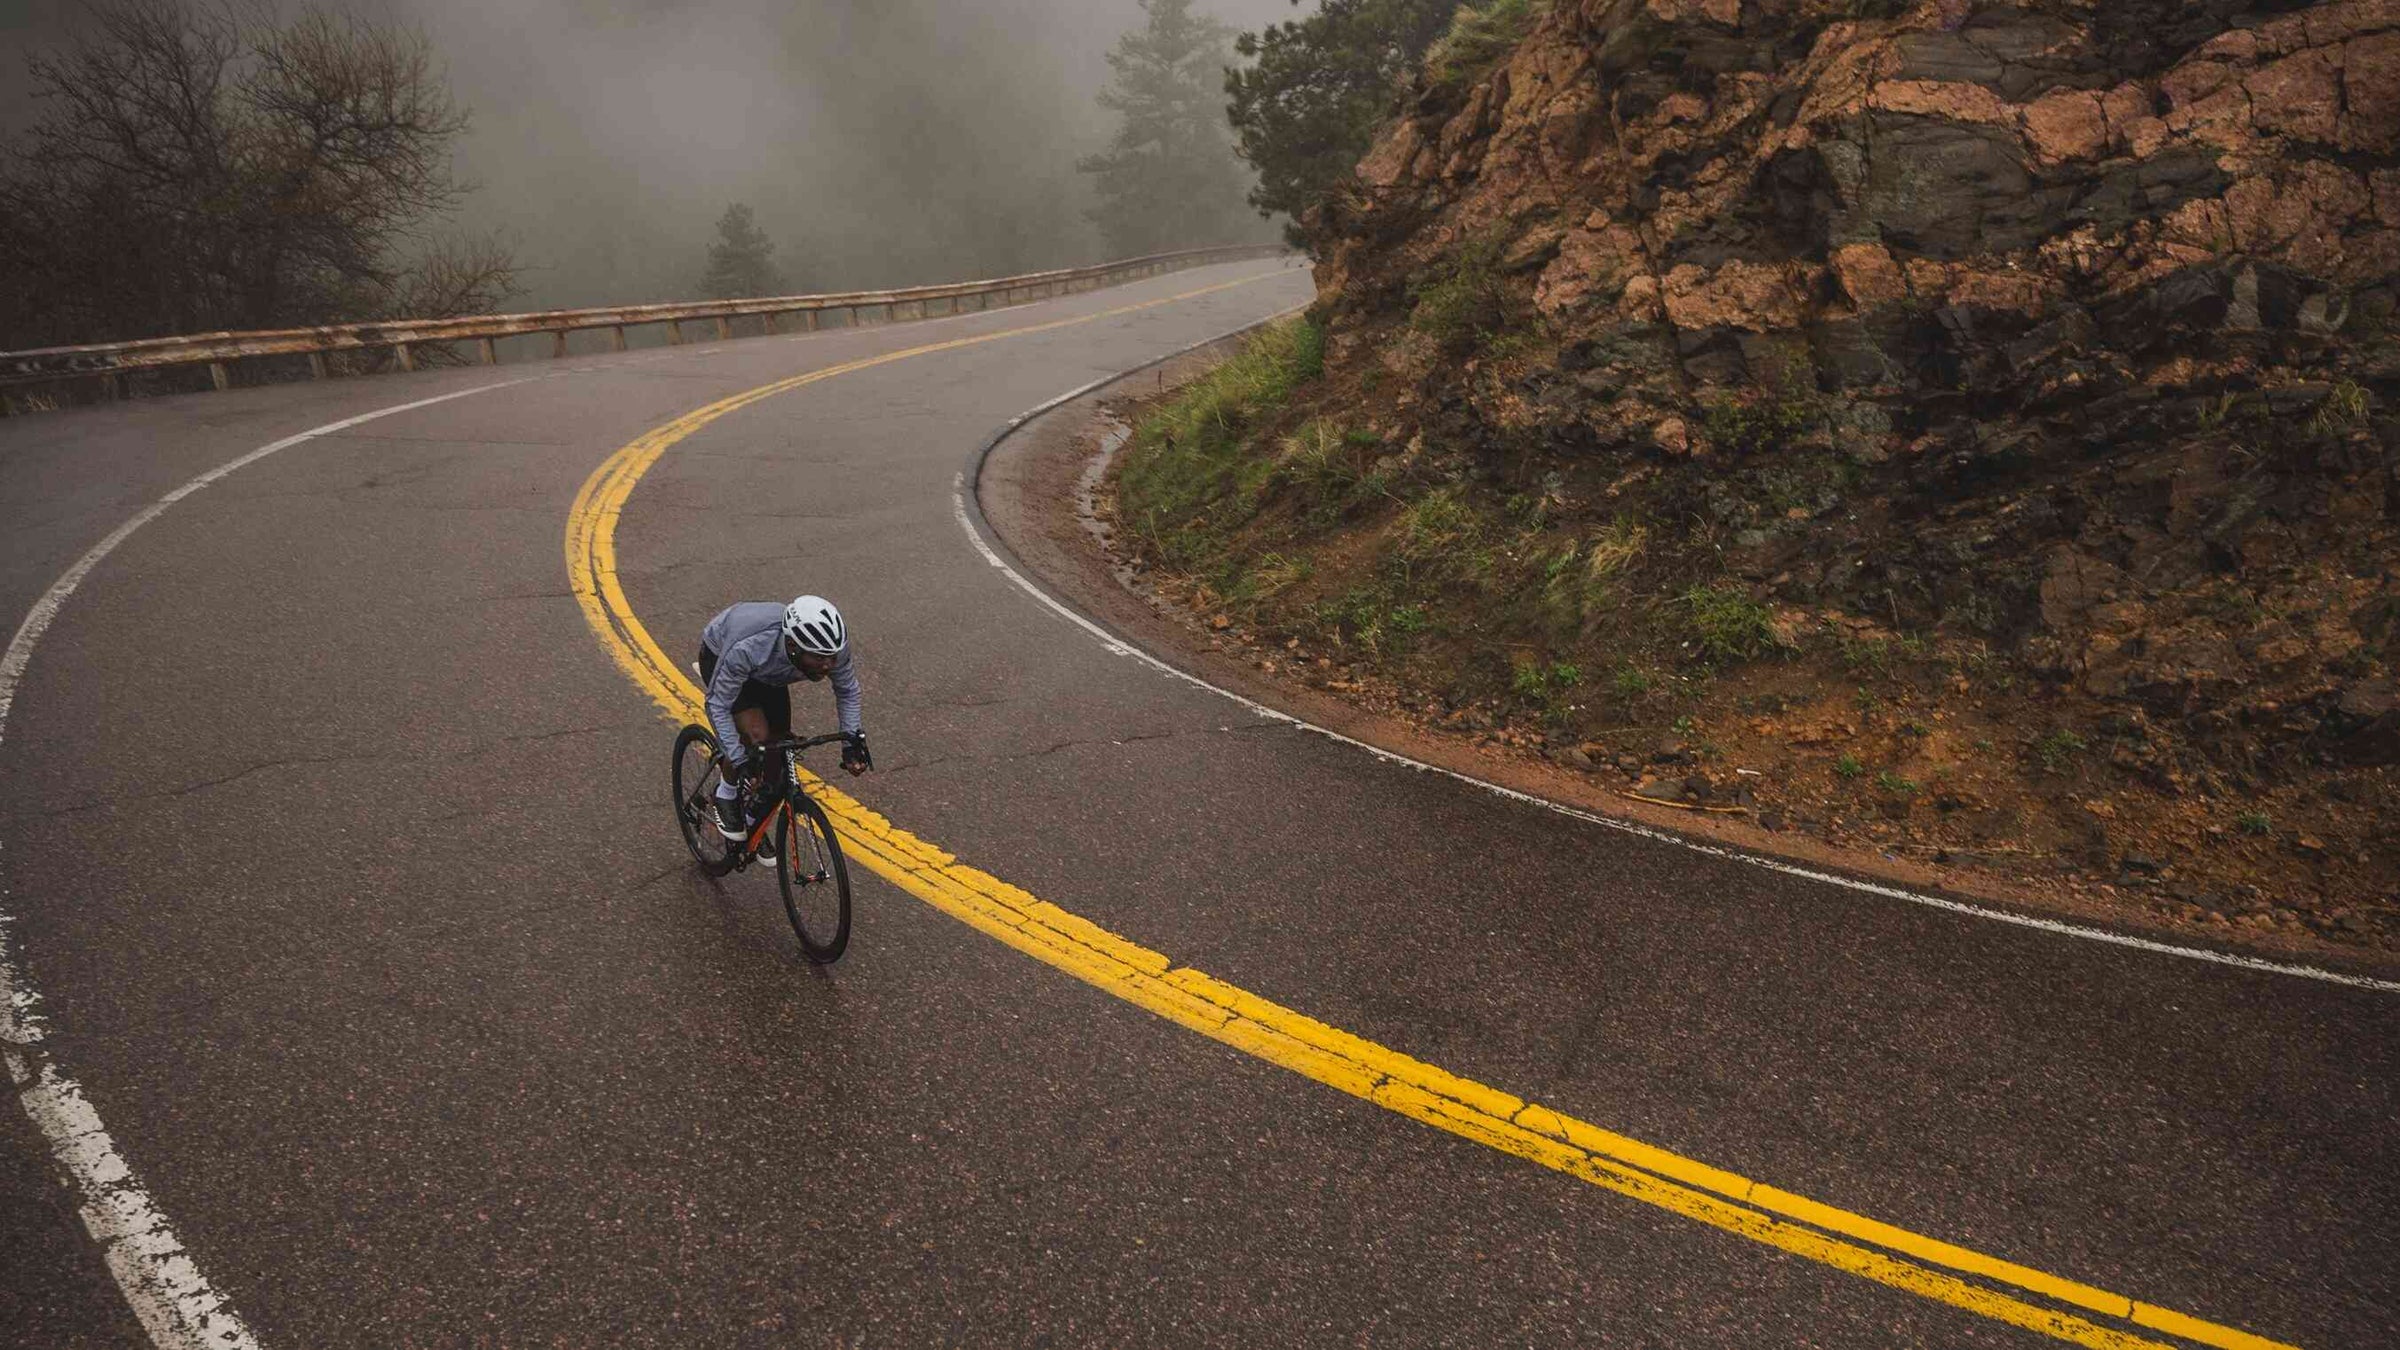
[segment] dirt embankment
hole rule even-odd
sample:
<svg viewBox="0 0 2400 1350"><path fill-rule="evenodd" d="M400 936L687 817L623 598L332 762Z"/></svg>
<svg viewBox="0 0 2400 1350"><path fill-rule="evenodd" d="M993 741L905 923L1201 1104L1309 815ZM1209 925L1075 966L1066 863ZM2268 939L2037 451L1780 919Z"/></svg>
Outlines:
<svg viewBox="0 0 2400 1350"><path fill-rule="evenodd" d="M2312 4L1760 0L1561 0L1499 65L1426 88L1362 163L1353 189L1309 221L1321 260L1313 348L1217 418L1222 444L1170 417L1135 442L1126 479L1128 543L1199 615L1293 655L1326 688L1617 790L2169 923L2400 949L2400 319L2400 0Z"/></svg>

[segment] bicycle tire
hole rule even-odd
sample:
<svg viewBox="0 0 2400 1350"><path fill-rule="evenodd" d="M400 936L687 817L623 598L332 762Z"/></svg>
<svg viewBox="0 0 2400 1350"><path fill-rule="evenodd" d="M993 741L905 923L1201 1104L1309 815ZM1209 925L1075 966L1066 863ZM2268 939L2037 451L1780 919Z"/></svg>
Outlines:
<svg viewBox="0 0 2400 1350"><path fill-rule="evenodd" d="M733 868L734 846L723 838L708 815L712 810L710 802L719 773L717 766L718 745L711 731L698 725L685 725L675 740L673 758L673 806L686 847L708 876L722 876Z"/></svg>
<svg viewBox="0 0 2400 1350"><path fill-rule="evenodd" d="M852 911L850 882L837 834L820 806L794 785L787 810L779 813L776 872L787 914L802 949L811 961L824 964L840 959L850 937ZM820 873L816 880L802 878Z"/></svg>

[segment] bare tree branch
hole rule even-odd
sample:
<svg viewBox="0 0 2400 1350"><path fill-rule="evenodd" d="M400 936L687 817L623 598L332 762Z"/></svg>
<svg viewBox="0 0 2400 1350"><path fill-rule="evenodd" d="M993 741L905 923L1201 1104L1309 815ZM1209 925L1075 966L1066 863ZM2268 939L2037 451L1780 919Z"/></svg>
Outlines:
<svg viewBox="0 0 2400 1350"><path fill-rule="evenodd" d="M513 294L514 262L496 240L427 242L470 191L449 170L451 147L467 127L422 32L307 9L287 21L257 0L97 0L70 49L28 63L45 114L0 158L1 347L390 316L402 301L422 301L443 315Z"/></svg>

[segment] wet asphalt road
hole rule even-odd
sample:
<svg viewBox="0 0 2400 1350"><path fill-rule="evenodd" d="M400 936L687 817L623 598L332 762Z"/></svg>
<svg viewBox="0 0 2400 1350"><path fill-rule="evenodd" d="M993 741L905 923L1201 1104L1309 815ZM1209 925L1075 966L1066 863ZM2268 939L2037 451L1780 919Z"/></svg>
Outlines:
<svg viewBox="0 0 2400 1350"><path fill-rule="evenodd" d="M35 654L0 744L0 909L70 1071L201 1267L266 1344L1179 1344L2036 1345L2031 1335L1760 1247L1431 1130L1200 1038L1005 949L860 870L852 952L829 973L801 963L768 880L706 881L689 865L662 804L670 728L596 644L567 588L561 543L570 500L595 465L638 434L731 392L872 353L1100 311L1262 272L1261 280L1169 305L847 373L731 414L671 449L635 490L616 537L633 610L679 656L722 603L816 589L843 605L859 649L879 772L852 790L898 823L1055 904L1339 1027L1624 1133L1898 1225L2304 1346L2400 1342L2399 997L2105 947L1875 898L1576 824L1283 727L1105 651L988 568L952 518L951 480L996 423L1056 393L1307 299L1307 274L1249 262L958 320L504 368L252 390L0 422L0 604L19 615L82 550L177 482L278 437L374 408L526 374L533 382L372 422L247 467L152 522L90 575ZM0 1121L0 1323L32 1346L142 1343L24 1115ZM831 720L822 688L799 692L802 722Z"/></svg>

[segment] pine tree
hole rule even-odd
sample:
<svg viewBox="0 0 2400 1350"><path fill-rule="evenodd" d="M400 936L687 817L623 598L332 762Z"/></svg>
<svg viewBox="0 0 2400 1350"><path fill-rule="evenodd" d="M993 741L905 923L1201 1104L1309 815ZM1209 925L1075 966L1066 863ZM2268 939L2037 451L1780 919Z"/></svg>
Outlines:
<svg viewBox="0 0 2400 1350"><path fill-rule="evenodd" d="M1376 129L1395 112L1429 47L1451 27L1456 0L1324 0L1316 14L1240 36L1235 49L1254 64L1226 72L1227 115L1238 135L1240 156L1258 172L1248 200L1262 215L1283 214L1295 222L1349 175L1370 146ZM1285 228L1290 242L1303 243L1296 223Z"/></svg>
<svg viewBox="0 0 2400 1350"><path fill-rule="evenodd" d="M716 224L718 239L708 246L708 265L700 283L702 293L709 298L734 299L776 295L780 292L784 281L770 259L775 245L756 224L751 206L742 203L731 203Z"/></svg>
<svg viewBox="0 0 2400 1350"><path fill-rule="evenodd" d="M1097 102L1122 118L1106 152L1079 159L1077 169L1093 176L1100 203L1087 214L1103 232L1112 256L1124 257L1235 241L1252 232L1243 212L1244 171L1233 155L1217 92L1232 30L1209 15L1193 12L1191 0L1137 0L1149 18L1145 27L1126 34L1107 57L1115 76Z"/></svg>

